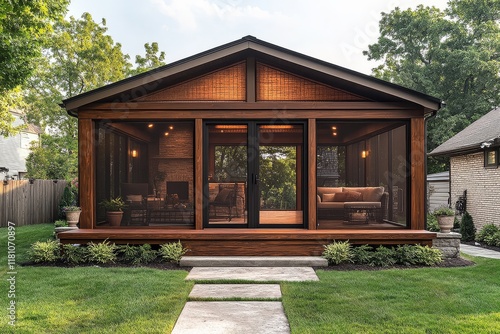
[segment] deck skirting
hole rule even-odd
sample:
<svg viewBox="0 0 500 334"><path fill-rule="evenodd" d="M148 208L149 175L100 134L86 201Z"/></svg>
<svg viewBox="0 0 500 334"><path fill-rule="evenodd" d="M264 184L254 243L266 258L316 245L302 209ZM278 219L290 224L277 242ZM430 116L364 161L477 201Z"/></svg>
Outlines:
<svg viewBox="0 0 500 334"><path fill-rule="evenodd" d="M197 256L225 256L229 255L244 256L319 256L323 251L323 246L335 240L348 240L353 244L389 245L412 244L432 245L432 240L436 238L436 233L429 232L424 230L361 230L357 229L327 230L271 229L207 229L203 230L169 229L136 229L82 229L59 233L58 237L62 243L79 244L108 240L117 244L160 244L179 241L190 250L188 255Z"/></svg>

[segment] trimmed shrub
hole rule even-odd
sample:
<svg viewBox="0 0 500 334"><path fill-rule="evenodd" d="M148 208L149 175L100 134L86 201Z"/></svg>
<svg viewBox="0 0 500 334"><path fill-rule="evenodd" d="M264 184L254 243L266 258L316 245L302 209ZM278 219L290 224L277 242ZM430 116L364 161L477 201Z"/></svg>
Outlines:
<svg viewBox="0 0 500 334"><path fill-rule="evenodd" d="M67 221L62 219L60 220L56 220L54 223L54 227L67 227L68 225Z"/></svg>
<svg viewBox="0 0 500 334"><path fill-rule="evenodd" d="M373 252L373 247L372 247L368 245L362 245L351 248L352 258L352 262L358 264L369 264L371 261L372 256Z"/></svg>
<svg viewBox="0 0 500 334"><path fill-rule="evenodd" d="M481 242L483 242L489 245L492 240L493 236L498 232L500 231L500 228L493 224L486 224L476 235L476 241Z"/></svg>
<svg viewBox="0 0 500 334"><path fill-rule="evenodd" d="M415 245L404 245L402 246L398 246L395 251L396 263L408 266L417 264L418 262L418 251Z"/></svg>
<svg viewBox="0 0 500 334"><path fill-rule="evenodd" d="M413 264L420 265L425 265L430 266L438 264L443 261L443 254L441 250L433 248L427 246L415 245L413 247L415 254L415 263Z"/></svg>
<svg viewBox="0 0 500 334"><path fill-rule="evenodd" d="M329 264L337 265L342 263L349 262L352 260L351 246L348 241L340 242L335 241L328 245L324 245L325 250L323 251L322 256L327 260Z"/></svg>
<svg viewBox="0 0 500 334"><path fill-rule="evenodd" d="M178 263L179 263L183 255L187 253L189 250L184 248L179 240L178 242L168 243L161 245L159 251L161 258L169 262Z"/></svg>
<svg viewBox="0 0 500 334"><path fill-rule="evenodd" d="M100 243L96 243L90 242L87 247L88 255L88 261L92 263L97 263L101 264L114 263L116 259L116 255L114 252L116 248L115 243L111 244L106 240Z"/></svg>
<svg viewBox="0 0 500 334"><path fill-rule="evenodd" d="M473 241L474 241L476 232L476 229L473 222L472 216L467 212L466 211L462 217L462 218L460 226L461 240L466 242Z"/></svg>
<svg viewBox="0 0 500 334"><path fill-rule="evenodd" d="M385 247L383 246L379 246L375 251L372 256L371 261L369 265L374 266L378 266L385 267L392 266L397 263L396 258L396 252L394 249Z"/></svg>
<svg viewBox="0 0 500 334"><path fill-rule="evenodd" d="M63 246L63 252L61 256L62 261L68 264L73 265L81 264L86 262L88 257L88 252L87 247L79 246L75 246L70 244L66 244L64 245Z"/></svg>
<svg viewBox="0 0 500 334"><path fill-rule="evenodd" d="M490 237L487 238L487 244L491 246L493 246L500 247L500 231L498 231Z"/></svg>
<svg viewBox="0 0 500 334"><path fill-rule="evenodd" d="M436 216L432 214L428 214L427 217L427 230L433 232L438 232L440 231L437 218Z"/></svg>
<svg viewBox="0 0 500 334"><path fill-rule="evenodd" d="M44 242L38 241L32 244L28 254L30 260L36 263L51 263L57 261L59 258L59 254L60 250L59 248L60 244L54 240L48 240Z"/></svg>
<svg viewBox="0 0 500 334"><path fill-rule="evenodd" d="M152 249L150 244L146 244L139 246L133 246L126 244L128 245L119 246L118 251L121 255L120 260L124 262L136 265L143 264L151 263L157 258L158 252Z"/></svg>

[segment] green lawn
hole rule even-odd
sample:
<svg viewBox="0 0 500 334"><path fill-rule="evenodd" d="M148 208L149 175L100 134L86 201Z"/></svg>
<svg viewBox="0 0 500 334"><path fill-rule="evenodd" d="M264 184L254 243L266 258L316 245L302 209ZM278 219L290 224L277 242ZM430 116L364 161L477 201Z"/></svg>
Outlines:
<svg viewBox="0 0 500 334"><path fill-rule="evenodd" d="M436 268L418 269L344 272L336 271L318 271L319 283L282 283L283 303L293 333L465 333L500 333L500 260L474 258L477 266L461 268Z"/></svg>
<svg viewBox="0 0 500 334"><path fill-rule="evenodd" d="M299 283L282 283L283 302L293 333L500 333L500 261L476 258L477 266L462 268L440 268L344 272L336 271L317 271L321 282ZM45 267L18 267L16 282L17 322L14 332L7 324L8 286L6 279L7 250L7 229L1 228L0 233L0 254L2 278L0 284L1 316L0 333L168 333L172 328L194 283L184 281L187 271L171 271L143 268L107 268L91 267L69 268ZM26 253L32 241L49 239L53 229L52 225L38 225L16 229L16 250L18 263L26 261Z"/></svg>
<svg viewBox="0 0 500 334"><path fill-rule="evenodd" d="M2 309L0 329L0 333L158 333L167 333L171 331L192 287L192 283L183 281L188 272L179 270L169 271L144 268L107 268L91 267L69 268L45 267L18 267L16 278L16 292L17 320L15 328L9 327L6 309L10 300L7 295L8 287L6 279L7 251L7 229L1 228L0 257L2 263L0 288ZM26 253L31 243L37 240L47 240L53 232L53 225L38 225L16 229L16 252L18 256L18 263L26 261Z"/></svg>

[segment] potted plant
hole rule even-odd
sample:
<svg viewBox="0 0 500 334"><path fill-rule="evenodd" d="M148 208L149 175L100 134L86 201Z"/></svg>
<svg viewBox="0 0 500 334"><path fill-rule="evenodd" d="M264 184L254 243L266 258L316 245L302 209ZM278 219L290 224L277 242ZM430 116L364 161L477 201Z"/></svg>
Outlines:
<svg viewBox="0 0 500 334"><path fill-rule="evenodd" d="M77 206L64 206L63 209L64 214L65 212L66 220L67 222L69 227L77 227L77 226L81 212L81 208Z"/></svg>
<svg viewBox="0 0 500 334"><path fill-rule="evenodd" d="M112 226L120 226L123 215L123 209L126 205L121 197L114 198L103 200L100 204L106 211L106 221Z"/></svg>
<svg viewBox="0 0 500 334"><path fill-rule="evenodd" d="M446 206L443 206L438 208L432 213L437 217L439 228L440 226L440 231L443 233L450 233L452 228L453 228L455 217L455 211L450 208Z"/></svg>

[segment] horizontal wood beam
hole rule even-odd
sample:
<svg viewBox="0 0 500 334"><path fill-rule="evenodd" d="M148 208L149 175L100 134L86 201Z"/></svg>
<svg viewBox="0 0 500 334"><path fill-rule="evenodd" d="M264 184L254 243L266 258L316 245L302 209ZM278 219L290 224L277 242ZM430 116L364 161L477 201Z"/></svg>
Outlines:
<svg viewBox="0 0 500 334"><path fill-rule="evenodd" d="M349 102L299 102L295 101L247 102L189 102L127 102L123 103L117 102L96 104L90 105L79 111L92 110L132 111L137 110L267 110L271 109L306 110L312 109L317 110L397 110L401 109L406 110L419 110L422 117L424 110L415 104L400 102L365 102L361 101Z"/></svg>
<svg viewBox="0 0 500 334"><path fill-rule="evenodd" d="M277 120L313 118L318 119L362 119L366 120L373 119L399 119L422 118L422 112L417 110L396 109L390 110L383 109L361 110L334 109L330 110L320 110L308 109L294 110L286 108L282 109L250 110L238 110L214 109L209 111L205 110L137 110L132 111L120 110L96 110L81 112L78 119L132 120L144 121L148 120L177 119L183 120L188 119L245 119L249 120L254 119L273 119Z"/></svg>

